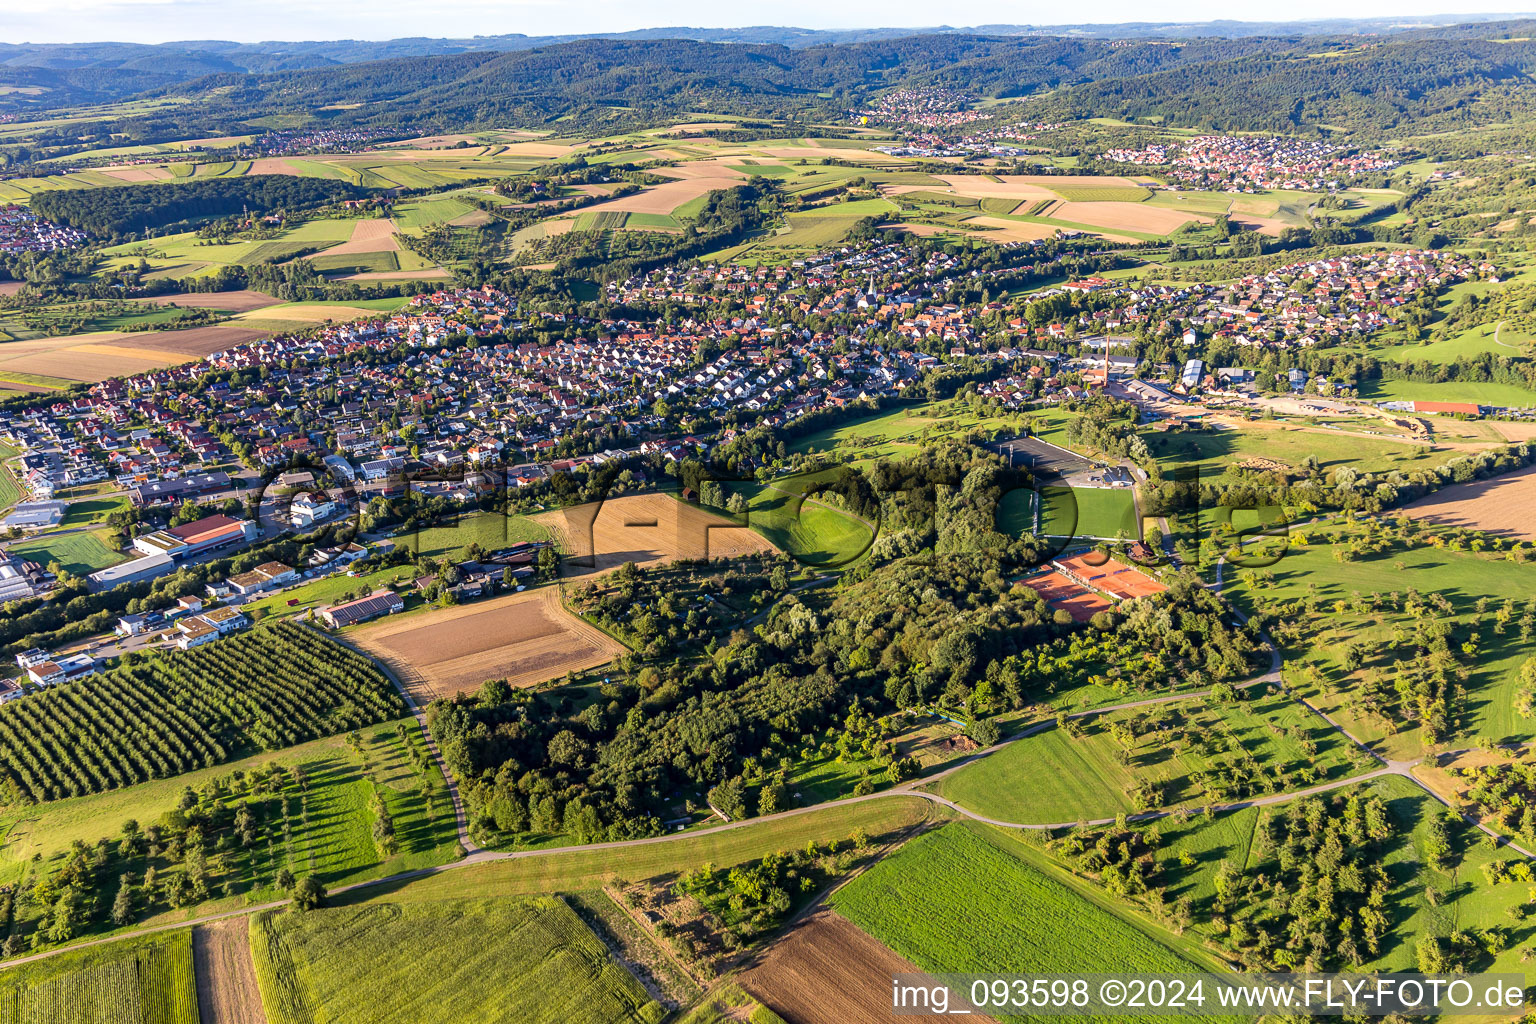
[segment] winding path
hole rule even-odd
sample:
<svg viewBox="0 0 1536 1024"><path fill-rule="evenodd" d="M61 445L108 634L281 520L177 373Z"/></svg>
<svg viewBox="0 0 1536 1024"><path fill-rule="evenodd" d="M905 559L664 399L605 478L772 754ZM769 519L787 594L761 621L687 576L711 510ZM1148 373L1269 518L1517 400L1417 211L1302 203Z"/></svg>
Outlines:
<svg viewBox="0 0 1536 1024"><path fill-rule="evenodd" d="M386 665L380 666L410 707L445 778L453 802L460 838L467 855L452 863L408 871L338 887L329 893L334 896L391 886L491 862L547 857L576 852L617 851L636 847L678 842L867 802L896 798L917 798L942 807L960 817L992 826L1023 831L1047 831L1115 823L1117 817L1054 823L1010 822L979 814L924 788L1020 741L1056 727L1055 719L1045 719L940 771L879 792L795 808L769 815L733 821L699 832L690 831L632 840L530 850L488 851L470 841L460 794L426 725L425 716ZM1381 765L1370 771L1299 790L1209 806L1216 813L1276 805L1391 776L1406 778L1441 805L1457 809L1412 773L1424 761L1394 761L1381 756L1347 730L1336 720L1299 696L1289 694ZM284 899L84 941L0 963L0 971L43 960L78 949L99 946L140 936L200 925L286 906L291 901ZM1134 700L1071 713L1066 717L1076 719L1211 696L1211 689ZM1271 658L1269 668L1237 686L1244 689L1267 684L1285 689L1280 649L1265 635ZM1536 859L1536 855L1463 812L1466 821L1528 859ZM1127 814L1127 822L1152 821L1195 810L1183 806ZM1224 585L1225 560L1220 559L1213 589L1219 592ZM1248 617L1232 608L1242 622Z"/></svg>

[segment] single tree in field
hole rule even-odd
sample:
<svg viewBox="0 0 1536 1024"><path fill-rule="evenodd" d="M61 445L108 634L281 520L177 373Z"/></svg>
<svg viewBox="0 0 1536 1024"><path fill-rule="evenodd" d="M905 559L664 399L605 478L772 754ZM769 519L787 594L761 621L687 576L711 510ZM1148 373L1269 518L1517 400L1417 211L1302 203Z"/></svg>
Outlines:
<svg viewBox="0 0 1536 1024"><path fill-rule="evenodd" d="M318 908L322 905L327 895L325 888L314 876L306 876L299 880L293 891L293 904L296 910L306 911Z"/></svg>

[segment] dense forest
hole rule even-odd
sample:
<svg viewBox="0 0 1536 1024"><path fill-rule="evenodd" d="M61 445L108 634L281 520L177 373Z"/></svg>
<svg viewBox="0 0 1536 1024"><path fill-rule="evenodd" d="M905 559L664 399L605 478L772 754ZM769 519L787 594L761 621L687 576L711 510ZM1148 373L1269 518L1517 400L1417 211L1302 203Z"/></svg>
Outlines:
<svg viewBox="0 0 1536 1024"><path fill-rule="evenodd" d="M247 210L254 215L290 211L371 195L371 191L343 182L327 179L278 175L254 175L241 177L212 178L175 184L158 184L99 189L44 191L32 199L32 209L37 215L105 238L118 239L133 235L147 236L159 229L187 224L207 218L236 216Z"/></svg>

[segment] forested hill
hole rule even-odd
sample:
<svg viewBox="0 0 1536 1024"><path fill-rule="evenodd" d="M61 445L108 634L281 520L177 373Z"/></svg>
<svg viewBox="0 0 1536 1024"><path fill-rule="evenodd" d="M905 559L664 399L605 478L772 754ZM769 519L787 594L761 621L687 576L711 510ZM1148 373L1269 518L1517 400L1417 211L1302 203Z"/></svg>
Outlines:
<svg viewBox="0 0 1536 1024"><path fill-rule="evenodd" d="M1170 123L1221 130L1244 129L1284 132L1324 124L1353 132L1440 131L1530 118L1536 110L1536 22L1502 24L1500 37L1524 41L1423 38L1423 33L1318 53L1301 46L1289 52L1252 54L1230 59L1167 68L1135 76L1108 78L1065 88L1031 105L1031 112L1044 118L1065 119L1078 117L1161 118Z"/></svg>
<svg viewBox="0 0 1536 1024"><path fill-rule="evenodd" d="M287 54L282 61L323 65L252 70L246 54L186 54L180 63L139 59L131 48L88 53L97 64L77 67L56 54L50 67L0 67L0 79L43 88L0 94L0 107L54 103L62 96L105 98L132 90L135 96L194 100L187 105L159 105L114 124L112 129L136 140L238 131L241 124L266 115L297 114L386 133L497 126L536 127L565 117L568 128L608 130L648 126L688 111L835 122L882 90L899 86L945 86L985 97L1025 100L1024 115L1050 120L1111 116L1228 130L1306 131L1321 125L1366 132L1433 131L1536 119L1536 21L1509 21L1413 30L1366 39L1356 35L1219 37L1155 40L938 34L810 46L704 42L682 39L589 39L510 52L478 51L338 64L323 53ZM209 72L185 81L187 71Z"/></svg>
<svg viewBox="0 0 1536 1024"><path fill-rule="evenodd" d="M944 84L991 96L1025 96L1062 85L1290 49L1297 41L1272 39L1198 40L1179 46L1052 38L1030 39L940 35L797 49L782 46L704 43L685 40L628 41L588 40L512 53L478 53L403 59L272 74L219 74L162 89L151 95L196 97L210 113L227 109L271 114L362 102L363 108L336 114L337 121L382 125L406 121L423 126L550 119L587 108L615 108L650 117L685 110L718 111L751 116L836 117L877 90L901 84Z"/></svg>

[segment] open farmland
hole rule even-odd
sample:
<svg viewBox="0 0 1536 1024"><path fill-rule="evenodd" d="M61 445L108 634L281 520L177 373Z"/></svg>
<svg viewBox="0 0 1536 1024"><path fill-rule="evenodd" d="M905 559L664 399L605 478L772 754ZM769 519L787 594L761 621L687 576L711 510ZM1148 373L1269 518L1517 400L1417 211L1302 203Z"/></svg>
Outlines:
<svg viewBox="0 0 1536 1024"><path fill-rule="evenodd" d="M1158 235L1170 234L1191 221L1207 224L1212 222L1213 218L1188 213L1183 211L1148 205L1140 202L1102 201L1067 201L1048 206L1038 215L1051 219L1080 224L1090 225L1108 230Z"/></svg>
<svg viewBox="0 0 1536 1024"><path fill-rule="evenodd" d="M645 187L640 192L604 202L585 208L584 213L622 212L652 214L670 214L688 202L715 190L741 185L744 179L722 167L708 175L683 177L667 183ZM669 169L665 168L658 172L665 174Z"/></svg>
<svg viewBox="0 0 1536 1024"><path fill-rule="evenodd" d="M799 924L741 977L741 986L790 1024L819 1024L824 1021L842 1024L884 1024L891 1018L889 979L893 974L918 973L917 967L889 950L846 919L829 910L821 909ZM912 1021L935 1021L943 1018L936 1015L913 1015ZM967 1019L986 1023L992 1018L972 1013Z"/></svg>
<svg viewBox="0 0 1536 1024"><path fill-rule="evenodd" d="M0 347L0 374L19 373L55 377L70 381L97 382L111 377L131 375L191 361L251 340L267 336L271 332L238 326L214 326L175 331L155 331L135 333L101 332L6 343Z"/></svg>
<svg viewBox="0 0 1536 1024"><path fill-rule="evenodd" d="M1404 507L1408 516L1438 525L1460 527L1536 542L1536 467L1529 468L1488 479L1452 485L1417 500Z"/></svg>
<svg viewBox="0 0 1536 1024"><path fill-rule="evenodd" d="M1207 960L1189 944L1047 868L1022 839L982 825L958 823L916 838L832 895L831 906L900 956L931 973L1010 972L1045 974L1092 971L1181 973L1199 969ZM1119 1020L1154 1019L1127 1014Z"/></svg>
<svg viewBox="0 0 1536 1024"><path fill-rule="evenodd" d="M724 558L775 550L774 545L745 526L664 494L652 493L623 496L537 515L531 518L562 540L568 572L607 572L629 561L643 567L683 559Z"/></svg>
<svg viewBox="0 0 1536 1024"><path fill-rule="evenodd" d="M471 689L488 679L503 678L515 686L527 686L602 665L625 652L624 646L562 608L556 587L545 587L469 605L400 618L390 618L359 629L353 636L354 641L387 662L421 705Z"/></svg>
<svg viewBox="0 0 1536 1024"><path fill-rule="evenodd" d="M196 927L191 933L200 1024L267 1024L250 951L248 933L249 917L239 916Z"/></svg>
<svg viewBox="0 0 1536 1024"><path fill-rule="evenodd" d="M72 952L40 962L0 972L0 1020L13 1024L211 1024L205 1019L200 1022L194 979L190 932L184 929Z"/></svg>
<svg viewBox="0 0 1536 1024"><path fill-rule="evenodd" d="M1198 699L1147 709L1107 713L1082 720L1073 731L1054 728L1020 740L940 781L937 792L972 811L995 819L1037 824L1062 824L1142 810L1129 795L1147 785L1160 794L1160 807L1227 802L1349 777L1353 772L1349 745L1325 721L1286 696L1263 696L1225 707Z"/></svg>
<svg viewBox="0 0 1536 1024"><path fill-rule="evenodd" d="M408 1021L412 1024L636 1024L658 1020L663 1015L629 971L611 958L605 946L562 899L547 896L527 899L482 899L321 909L302 914L267 912L256 916L251 925L252 952L270 1024L313 1024L320 1021Z"/></svg>

